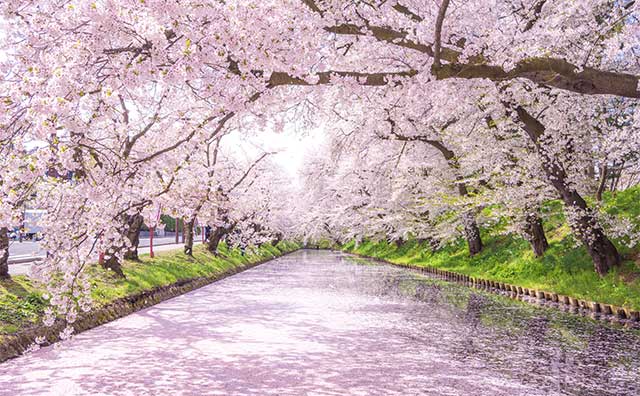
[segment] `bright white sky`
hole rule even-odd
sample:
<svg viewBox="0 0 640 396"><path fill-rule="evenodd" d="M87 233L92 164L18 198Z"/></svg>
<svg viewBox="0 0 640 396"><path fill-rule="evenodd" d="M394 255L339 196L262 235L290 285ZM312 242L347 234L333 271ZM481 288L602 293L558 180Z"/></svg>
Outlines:
<svg viewBox="0 0 640 396"><path fill-rule="evenodd" d="M323 128L319 128L303 132L296 131L292 128L287 128L285 132L279 133L268 130L253 134L247 135L246 131L235 131L224 137L221 143L228 148L237 145L238 151L245 154L250 157L254 157L259 155L263 152L278 152L272 158L285 169L296 183L305 158L309 153L319 148L324 142L327 137Z"/></svg>

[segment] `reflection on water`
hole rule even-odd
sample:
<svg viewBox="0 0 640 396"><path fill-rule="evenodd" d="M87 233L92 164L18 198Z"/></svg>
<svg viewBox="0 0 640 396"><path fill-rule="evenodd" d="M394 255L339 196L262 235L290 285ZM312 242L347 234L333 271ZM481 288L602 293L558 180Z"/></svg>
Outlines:
<svg viewBox="0 0 640 396"><path fill-rule="evenodd" d="M355 276L367 279L360 284L359 291L373 295L412 300L417 302L405 319L421 338L437 344L442 350L450 351L455 357L516 379L544 394L581 395L640 395L640 331L626 329L619 325L606 324L553 309L539 307L435 279L403 269L381 264L376 270L367 269ZM371 265L370 260L348 256L345 261L357 264ZM347 289L353 286L348 282L342 285ZM432 327L434 321L439 324Z"/></svg>
<svg viewBox="0 0 640 396"><path fill-rule="evenodd" d="M640 395L640 333L553 310L535 306L432 279L401 268L351 258L336 252L300 251L87 332L56 348L47 348L30 355L0 365L0 395L368 395L585 395Z"/></svg>

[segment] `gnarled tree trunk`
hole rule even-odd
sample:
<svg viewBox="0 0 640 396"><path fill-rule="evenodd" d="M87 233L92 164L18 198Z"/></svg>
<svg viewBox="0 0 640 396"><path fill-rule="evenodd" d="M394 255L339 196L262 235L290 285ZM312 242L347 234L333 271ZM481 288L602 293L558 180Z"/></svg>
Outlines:
<svg viewBox="0 0 640 396"><path fill-rule="evenodd" d="M123 278L125 277L120 260L118 258L118 253L126 249L124 256L125 259L134 260L139 260L138 254L138 250L140 231L144 221L143 216L139 214L133 215L125 215L124 225L122 231L123 235L129 240L131 246L129 249L125 246L115 246L105 253L105 257L101 264L103 268L111 270L119 276Z"/></svg>
<svg viewBox="0 0 640 396"><path fill-rule="evenodd" d="M274 246L275 246L282 241L283 237L283 234L279 232L276 232L273 239L271 241L271 245Z"/></svg>
<svg viewBox="0 0 640 396"><path fill-rule="evenodd" d="M144 220L143 216L139 214L134 215L130 215L127 220L126 236L131 244L131 248L129 248L125 254L125 259L134 260L139 260L138 251L138 247L140 239L140 233Z"/></svg>
<svg viewBox="0 0 640 396"><path fill-rule="evenodd" d="M9 247L8 228L2 227L0 230L0 279L5 279L10 277L9 272L8 260L9 258Z"/></svg>
<svg viewBox="0 0 640 396"><path fill-rule="evenodd" d="M542 257L549 246L546 238L541 218L534 212L527 212L525 220L525 228L526 238L530 243L536 257Z"/></svg>
<svg viewBox="0 0 640 396"><path fill-rule="evenodd" d="M226 227L222 226L213 228L211 233L207 242L207 250L211 253L218 254L217 249L219 244L223 239L226 235L232 231L235 225L230 225Z"/></svg>
<svg viewBox="0 0 640 396"><path fill-rule="evenodd" d="M595 215L577 191L564 185L558 187L564 202L567 207L572 209L575 213L575 218L570 222L575 233L585 246L593 261L596 272L601 276L606 275L612 267L618 266L621 262L621 258L616 248L608 238L599 224Z"/></svg>
<svg viewBox="0 0 640 396"><path fill-rule="evenodd" d="M465 239L466 239L470 256L473 256L481 252L483 248L479 227L478 227L475 213L473 209L470 209L462 214L461 218L463 223ZM465 183L459 183L458 186L459 195L462 197L466 197L469 195L467 187ZM447 158L450 163L455 160L455 156L450 158ZM457 164L451 164L455 169L457 169Z"/></svg>
<svg viewBox="0 0 640 396"><path fill-rule="evenodd" d="M226 233L224 227L215 227L210 234L209 238L207 241L207 249L210 253L217 254L217 249L220 242Z"/></svg>
<svg viewBox="0 0 640 396"><path fill-rule="evenodd" d="M473 211L470 210L463 213L462 218L463 225L465 238L467 242L469 250L470 255L473 256L481 252L483 247L483 244L481 239L479 227L478 227L475 215Z"/></svg>
<svg viewBox="0 0 640 396"><path fill-rule="evenodd" d="M184 242L184 252L186 255L193 256L194 232L194 226L196 220L192 219L184 223L184 233L185 237Z"/></svg>

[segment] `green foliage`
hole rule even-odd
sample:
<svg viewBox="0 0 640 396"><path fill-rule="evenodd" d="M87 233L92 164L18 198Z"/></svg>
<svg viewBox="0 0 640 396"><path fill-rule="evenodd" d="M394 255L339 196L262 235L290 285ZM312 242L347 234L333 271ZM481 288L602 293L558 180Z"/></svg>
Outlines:
<svg viewBox="0 0 640 396"><path fill-rule="evenodd" d="M610 214L627 218L631 220L636 226L640 226L640 186L636 186L626 190L614 193L608 192L604 193L604 200L603 209Z"/></svg>
<svg viewBox="0 0 640 396"><path fill-rule="evenodd" d="M31 292L19 297L19 296L8 294L3 296L0 300L0 332L11 332L17 330L17 324L25 322L34 322L43 311L46 303L37 293Z"/></svg>
<svg viewBox="0 0 640 396"><path fill-rule="evenodd" d="M180 281L201 277L211 277L235 268L241 268L248 264L275 257L299 248L299 244L282 241L276 247L266 243L259 248L251 247L243 256L239 249L230 249L225 243L220 243L218 256L209 253L202 244L194 247L194 256L190 257L184 254L181 249L158 253L154 259L142 254L140 262L125 262L123 266L126 279L117 278L97 265L89 268L92 297L97 306L103 305L123 297ZM37 285L25 276L16 276L11 279L0 281L0 335L14 333L23 327L31 325L39 321L47 304L45 300L41 297L44 291L43 285Z"/></svg>
<svg viewBox="0 0 640 396"><path fill-rule="evenodd" d="M173 232L175 231L176 223L175 218L171 216L162 214L160 218L161 219L161 223L165 225L165 231Z"/></svg>

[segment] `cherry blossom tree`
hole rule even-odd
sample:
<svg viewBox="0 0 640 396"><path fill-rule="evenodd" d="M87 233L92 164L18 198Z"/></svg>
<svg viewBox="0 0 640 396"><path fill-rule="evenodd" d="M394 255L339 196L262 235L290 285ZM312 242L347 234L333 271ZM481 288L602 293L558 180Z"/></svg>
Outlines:
<svg viewBox="0 0 640 396"><path fill-rule="evenodd" d="M618 169L637 161L638 101L640 97L640 5L636 1L459 0L343 1L336 0L184 2L112 0L73 1L8 0L0 5L5 33L0 38L0 276L7 276L7 232L15 223L25 202L32 201L48 212L43 220L48 254L40 275L50 281L52 304L71 321L88 303L85 269L103 251L105 267L122 276L121 260L125 257L136 259L139 231L148 212L162 205L186 217L190 242L196 217L213 228L207 247L215 252L219 242L237 228L236 239L265 240L289 227L282 207L276 204L286 189L261 186L256 173L260 167L229 159L220 170L212 157L230 123L246 133L271 121L281 124L283 107L304 107L310 124L330 125L333 131L349 137L309 162L305 185L309 187L295 209L304 221L295 234L340 240L378 234L397 241L410 235L433 239L434 246L462 232L472 255L482 250L480 209L490 204L510 207L501 214L512 220L514 229L529 239L538 256L546 249L538 208L545 199L560 196L574 231L592 256L597 273L604 274L621 260L597 208L587 204L586 194L600 196L608 179L619 180ZM246 183L261 188L247 191Z"/></svg>

